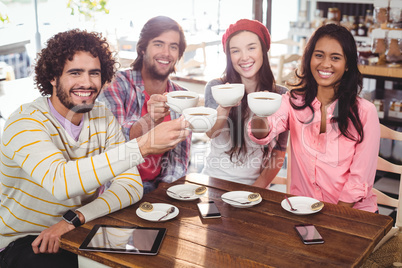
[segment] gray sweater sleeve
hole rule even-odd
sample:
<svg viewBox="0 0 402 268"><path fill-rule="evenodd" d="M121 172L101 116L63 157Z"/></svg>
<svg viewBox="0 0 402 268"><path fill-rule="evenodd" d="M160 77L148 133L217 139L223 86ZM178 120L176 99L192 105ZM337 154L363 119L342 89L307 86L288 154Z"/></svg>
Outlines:
<svg viewBox="0 0 402 268"><path fill-rule="evenodd" d="M205 106L208 107L215 109L219 106L214 99L212 95L212 91L211 90L212 86L219 85L223 84L221 80L222 79L213 79L206 84L205 89Z"/></svg>

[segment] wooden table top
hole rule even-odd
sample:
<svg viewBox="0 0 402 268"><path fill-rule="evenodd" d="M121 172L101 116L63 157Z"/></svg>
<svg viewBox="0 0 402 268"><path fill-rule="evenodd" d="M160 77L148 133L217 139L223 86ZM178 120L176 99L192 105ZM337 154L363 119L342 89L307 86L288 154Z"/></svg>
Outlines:
<svg viewBox="0 0 402 268"><path fill-rule="evenodd" d="M61 241L61 247L75 253L112 267L282 267L346 267L359 267L369 255L375 246L392 226L393 222L391 217L326 203L320 212L309 215L295 215L283 209L280 204L284 197L282 193L212 178L199 174L190 174L172 184L190 183L207 186L208 190L203 198L191 201L181 201L170 198L165 191L169 184L148 194L137 204L90 222L64 235ZM167 233L157 256L144 256L125 254L79 251L78 248L94 224L129 225L167 228ZM179 208L179 216L166 222L149 222L138 217L135 212L142 201L154 203L170 203ZM236 208L222 201L220 197L224 192L242 190L260 193L263 199L261 203L250 208ZM309 223L314 224L325 240L325 244L311 245L304 245L294 230L294 224ZM203 219L199 214L196 203L214 199L223 217L216 219Z"/></svg>

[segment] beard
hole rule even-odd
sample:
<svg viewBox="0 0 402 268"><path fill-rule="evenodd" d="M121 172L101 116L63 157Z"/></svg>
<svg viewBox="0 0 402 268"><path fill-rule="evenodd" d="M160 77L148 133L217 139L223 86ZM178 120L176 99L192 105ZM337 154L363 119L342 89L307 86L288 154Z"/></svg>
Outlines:
<svg viewBox="0 0 402 268"><path fill-rule="evenodd" d="M86 101L79 105L74 104L70 99L69 93L68 95L65 90L58 79L57 78L56 85L56 95L60 101L66 108L75 113L86 113L92 110L94 106L94 103L86 103ZM73 89L71 88L68 92L72 94ZM99 96L100 91L99 91L94 99L95 99ZM90 88L89 89L97 91L96 90L95 88Z"/></svg>
<svg viewBox="0 0 402 268"><path fill-rule="evenodd" d="M149 58L145 53L143 57L143 63L144 67L153 79L157 80L162 81L166 80L170 74L174 72L175 70L174 66L173 66L165 73L160 73L157 69L156 65L152 63L152 59Z"/></svg>

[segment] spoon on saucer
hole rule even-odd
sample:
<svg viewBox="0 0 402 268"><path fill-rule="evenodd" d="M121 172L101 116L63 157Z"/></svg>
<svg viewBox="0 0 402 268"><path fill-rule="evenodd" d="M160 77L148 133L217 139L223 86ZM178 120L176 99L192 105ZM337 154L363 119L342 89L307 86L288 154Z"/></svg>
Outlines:
<svg viewBox="0 0 402 268"><path fill-rule="evenodd" d="M220 197L223 199L234 202L241 204L248 204L253 203L251 201L247 201L243 202L231 199L229 199L225 197Z"/></svg>
<svg viewBox="0 0 402 268"><path fill-rule="evenodd" d="M183 196L179 194L168 189L166 191L183 199L187 199L191 197L189 196Z"/></svg>
<svg viewBox="0 0 402 268"><path fill-rule="evenodd" d="M296 210L298 209L294 208L293 207L287 196L285 194L285 197L287 201L290 206L290 210L293 211L298 211Z"/></svg>
<svg viewBox="0 0 402 268"><path fill-rule="evenodd" d="M167 216L175 211L175 207L170 207L167 211L165 215L158 219L158 221L160 221L164 218L167 217Z"/></svg>

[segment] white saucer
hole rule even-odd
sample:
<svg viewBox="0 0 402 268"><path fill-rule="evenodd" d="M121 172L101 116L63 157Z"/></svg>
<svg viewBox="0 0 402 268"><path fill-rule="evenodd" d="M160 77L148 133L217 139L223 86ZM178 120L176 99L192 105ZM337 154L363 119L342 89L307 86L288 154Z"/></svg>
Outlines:
<svg viewBox="0 0 402 268"><path fill-rule="evenodd" d="M309 197L300 196L296 196L292 197L288 197L288 198L292 205L297 211L291 211L290 206L285 198L281 203L282 208L292 213L300 215L306 215L315 213L319 212L323 208L321 208L317 210L313 210L311 209L311 205L317 202L319 202L319 200Z"/></svg>
<svg viewBox="0 0 402 268"><path fill-rule="evenodd" d="M258 204L262 201L262 198L259 199L248 204L242 204L235 202L235 201L242 202L248 202L248 196L253 193L252 192L246 191L233 191L225 193L221 197L221 199L226 203L239 208L246 208L251 207ZM230 201L232 200L236 200L234 201Z"/></svg>
<svg viewBox="0 0 402 268"><path fill-rule="evenodd" d="M170 187L167 192L166 192L169 197L179 200L186 201L194 200L199 198L203 196L205 193L199 195L195 194L195 190L199 187L201 187L199 185L191 184L181 184L179 185L175 185Z"/></svg>
<svg viewBox="0 0 402 268"><path fill-rule="evenodd" d="M175 218L179 213L179 209L175 206L170 204L162 203L153 203L153 210L149 212L144 212L139 207L136 211L137 216L138 216L143 219L150 221L156 221L166 214L168 209L172 207L176 208L174 212L168 215L161 220L159 221L166 221Z"/></svg>

